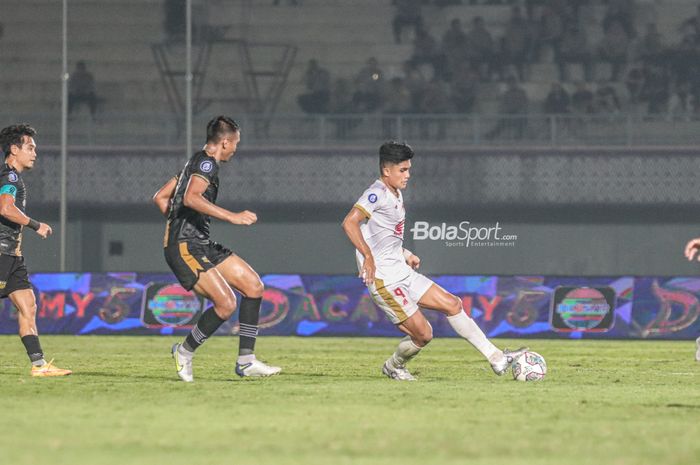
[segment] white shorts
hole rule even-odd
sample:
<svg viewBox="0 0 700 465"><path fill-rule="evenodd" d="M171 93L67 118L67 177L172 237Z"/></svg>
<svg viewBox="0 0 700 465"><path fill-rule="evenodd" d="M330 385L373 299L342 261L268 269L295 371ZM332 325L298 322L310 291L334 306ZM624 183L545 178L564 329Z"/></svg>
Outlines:
<svg viewBox="0 0 700 465"><path fill-rule="evenodd" d="M433 284L433 281L412 269L410 273L405 279L389 284L385 284L383 280L376 278L373 284L368 285L369 292L375 303L382 309L393 324L399 324L405 321L418 310L418 302Z"/></svg>

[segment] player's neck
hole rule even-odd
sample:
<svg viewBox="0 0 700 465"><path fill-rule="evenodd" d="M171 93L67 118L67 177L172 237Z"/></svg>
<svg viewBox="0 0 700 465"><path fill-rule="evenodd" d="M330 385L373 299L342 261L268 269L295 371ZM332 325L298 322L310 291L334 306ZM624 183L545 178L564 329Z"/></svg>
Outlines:
<svg viewBox="0 0 700 465"><path fill-rule="evenodd" d="M20 173L23 171L23 167L19 166L20 165L16 162L17 161L10 158L12 157L7 157L9 158L6 158L5 162L9 167L13 169L17 172Z"/></svg>
<svg viewBox="0 0 700 465"><path fill-rule="evenodd" d="M217 147L213 147L208 144L204 146L203 150L208 156L213 158L219 163L221 162L222 156L221 152Z"/></svg>
<svg viewBox="0 0 700 465"><path fill-rule="evenodd" d="M379 179L389 190L394 196L398 197L399 195L399 189L391 186L390 183L388 183L383 177Z"/></svg>

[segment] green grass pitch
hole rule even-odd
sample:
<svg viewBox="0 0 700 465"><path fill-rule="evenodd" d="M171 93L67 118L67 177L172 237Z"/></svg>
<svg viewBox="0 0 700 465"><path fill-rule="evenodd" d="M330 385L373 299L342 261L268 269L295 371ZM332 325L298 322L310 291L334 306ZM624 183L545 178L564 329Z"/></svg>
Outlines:
<svg viewBox="0 0 700 465"><path fill-rule="evenodd" d="M437 339L409 366L420 379L415 383L398 383L381 376L380 367L399 339L260 337L257 348L261 358L284 367L282 375L267 379L240 379L232 372L237 344L236 337L215 337L199 350L195 359L195 384L178 382L169 352L174 337L42 336L43 348L59 365L76 371L71 377L38 379L28 376L28 361L17 336L3 336L0 357L0 465L90 465L315 464L495 464L694 465L700 463L700 363L695 362L693 341L665 342L528 340L527 345L547 358L549 373L540 383L515 383L510 375L498 378L470 345L459 339ZM496 340L498 346L517 347L524 341Z"/></svg>

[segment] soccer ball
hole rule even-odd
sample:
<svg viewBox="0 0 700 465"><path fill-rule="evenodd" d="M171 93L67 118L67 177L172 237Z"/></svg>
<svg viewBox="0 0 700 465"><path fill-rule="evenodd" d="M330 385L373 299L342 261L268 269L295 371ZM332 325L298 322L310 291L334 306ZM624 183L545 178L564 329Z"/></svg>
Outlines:
<svg viewBox="0 0 700 465"><path fill-rule="evenodd" d="M521 381L538 381L544 379L547 371L546 363L543 357L535 352L529 351L526 352L513 363L512 370L514 380Z"/></svg>

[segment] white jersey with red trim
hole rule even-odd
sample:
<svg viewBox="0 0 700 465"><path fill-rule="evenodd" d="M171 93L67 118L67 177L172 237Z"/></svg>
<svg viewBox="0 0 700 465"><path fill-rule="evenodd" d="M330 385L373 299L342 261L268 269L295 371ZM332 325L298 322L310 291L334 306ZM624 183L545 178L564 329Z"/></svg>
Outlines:
<svg viewBox="0 0 700 465"><path fill-rule="evenodd" d="M405 210L401 191L397 190L398 196L394 195L381 180L377 180L364 192L354 206L364 213L368 220L360 228L364 239L371 251L376 265L376 277L383 280L386 284L400 281L410 274L411 268L406 262L403 253L403 243L405 219ZM364 256L356 249L357 264L360 271L364 260Z"/></svg>

